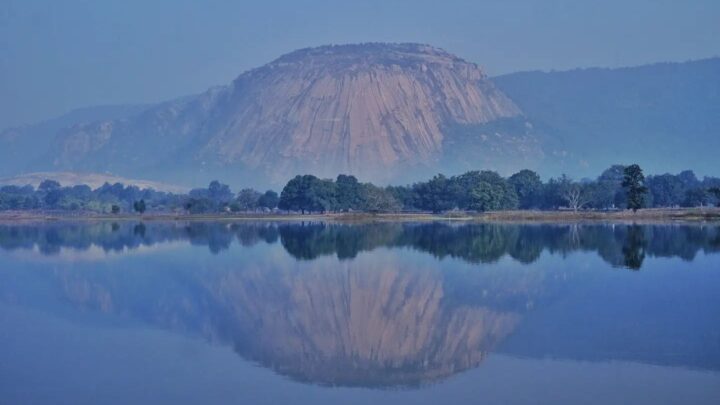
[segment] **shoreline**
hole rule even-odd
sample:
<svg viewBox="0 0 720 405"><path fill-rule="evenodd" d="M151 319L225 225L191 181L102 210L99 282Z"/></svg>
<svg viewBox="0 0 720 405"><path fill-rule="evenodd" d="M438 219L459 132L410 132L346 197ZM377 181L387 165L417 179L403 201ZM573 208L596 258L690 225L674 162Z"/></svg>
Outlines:
<svg viewBox="0 0 720 405"><path fill-rule="evenodd" d="M450 212L442 214L422 213L384 213L380 214L360 213L296 214L279 214L253 213L231 214L191 214L151 213L142 215L130 214L122 214L118 215L86 213L18 211L0 212L0 223L75 221L264 221L286 221L290 222L307 221L342 222L346 223L383 222L436 222L445 221L471 223L514 222L552 222L556 223L599 222L720 222L720 208L716 207L701 208L659 209L644 209L633 212L629 210L617 211L532 211L528 210L496 211L480 213L464 212Z"/></svg>

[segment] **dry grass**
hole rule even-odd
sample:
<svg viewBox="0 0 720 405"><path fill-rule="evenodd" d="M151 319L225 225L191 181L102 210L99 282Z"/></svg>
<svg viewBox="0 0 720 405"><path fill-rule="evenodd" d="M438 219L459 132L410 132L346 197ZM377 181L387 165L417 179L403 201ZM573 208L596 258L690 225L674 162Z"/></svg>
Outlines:
<svg viewBox="0 0 720 405"><path fill-rule="evenodd" d="M282 221L326 221L349 222L400 221L447 221L470 222L580 222L601 221L624 222L715 221L720 222L720 208L690 208L686 209L645 209L634 212L629 210L608 212L592 211L529 211L521 210L478 213L470 212L451 212L442 214L420 213L386 213L382 214L360 213L341 213L301 215L297 214L286 215L280 214L223 214L181 215L169 213L151 213L140 216L131 214L111 215L107 214L47 212L21 211L12 211L0 212L0 222L71 220L136 220L141 219L146 221L179 220L192 220L201 221L206 220L241 221L245 220Z"/></svg>

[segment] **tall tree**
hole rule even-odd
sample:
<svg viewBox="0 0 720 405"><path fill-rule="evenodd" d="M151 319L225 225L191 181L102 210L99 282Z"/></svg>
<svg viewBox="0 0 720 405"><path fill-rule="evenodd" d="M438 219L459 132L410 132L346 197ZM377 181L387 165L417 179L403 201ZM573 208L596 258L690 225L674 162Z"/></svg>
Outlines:
<svg viewBox="0 0 720 405"><path fill-rule="evenodd" d="M48 192L54 190L60 189L61 187L60 183L54 180L51 180L47 179L42 181L38 187L38 190L41 191Z"/></svg>
<svg viewBox="0 0 720 405"><path fill-rule="evenodd" d="M437 213L454 208L456 204L450 189L450 182L448 178L439 173L430 180L426 182L416 183L413 188L418 198L418 205L420 209L427 210Z"/></svg>
<svg viewBox="0 0 720 405"><path fill-rule="evenodd" d="M471 171L450 179L450 186L448 190L449 195L453 198L459 208L485 211L487 210L516 209L518 205L518 198L514 187L497 173L493 171Z"/></svg>
<svg viewBox="0 0 720 405"><path fill-rule="evenodd" d="M686 191L682 180L677 176L670 174L662 174L664 175L648 176L647 179L646 184L649 190L649 193L652 198L653 206L660 207L670 207L680 205L684 199Z"/></svg>
<svg viewBox="0 0 720 405"><path fill-rule="evenodd" d="M236 206L238 210L243 211L251 211L257 209L259 205L259 201L262 195L257 191L251 188L246 188L241 190L240 190L235 201Z"/></svg>
<svg viewBox="0 0 720 405"><path fill-rule="evenodd" d="M539 204L539 197L543 185L539 175L533 171L525 169L514 174L508 179L508 183L514 188L518 197L519 204L519 208L524 209L536 208Z"/></svg>
<svg viewBox="0 0 720 405"><path fill-rule="evenodd" d="M133 205L134 210L140 214L143 214L146 210L146 204L144 200L142 199L134 202Z"/></svg>
<svg viewBox="0 0 720 405"><path fill-rule="evenodd" d="M626 190L627 196L627 208L631 209L635 211L645 206L645 195L647 194L648 190L644 183L645 179L642 170L639 165L634 164L624 168L624 178L622 184L623 188Z"/></svg>
<svg viewBox="0 0 720 405"><path fill-rule="evenodd" d="M336 181L335 180L337 209L342 211L357 210L363 205L363 187L354 176L341 174L337 176Z"/></svg>
<svg viewBox="0 0 720 405"><path fill-rule="evenodd" d="M622 184L624 177L625 166L621 165L614 165L602 172L597 181L596 191L594 196L596 206L600 208L611 208L626 206L626 195L623 189Z"/></svg>
<svg viewBox="0 0 720 405"><path fill-rule="evenodd" d="M208 197L212 200L217 203L228 203L232 200L234 196L228 185L220 183L219 181L215 180L210 183L208 187Z"/></svg>
<svg viewBox="0 0 720 405"><path fill-rule="evenodd" d="M306 211L313 212L324 212L334 210L336 206L335 197L335 183L331 180L323 180L311 175L298 175L287 183L283 189L280 196L279 207L282 209L300 211L304 214Z"/></svg>
<svg viewBox="0 0 720 405"><path fill-rule="evenodd" d="M259 206L263 208L271 209L271 210L277 207L279 202L279 197L277 193L272 190L268 190L259 198L258 202Z"/></svg>

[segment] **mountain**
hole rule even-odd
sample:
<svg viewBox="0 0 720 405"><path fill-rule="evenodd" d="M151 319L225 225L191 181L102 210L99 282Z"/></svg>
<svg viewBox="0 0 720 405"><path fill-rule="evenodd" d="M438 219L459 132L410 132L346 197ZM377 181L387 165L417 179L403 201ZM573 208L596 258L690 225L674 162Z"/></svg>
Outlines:
<svg viewBox="0 0 720 405"><path fill-rule="evenodd" d="M147 176L168 181L206 181L212 177L245 182L282 184L298 172L332 177L341 172L356 174L364 180L386 181L431 174L449 161L462 168L504 166L509 170L532 165L544 157L540 140L529 130L519 108L492 84L479 67L437 48L415 44L364 44L311 48L292 52L262 67L245 72L229 85L211 89L200 95L155 105L136 115L75 125L59 132L36 169L109 172L127 176Z"/></svg>
<svg viewBox="0 0 720 405"><path fill-rule="evenodd" d="M664 63L617 69L581 69L559 72L522 72L492 78L494 83L517 104L531 123L546 128L576 156L578 174L595 176L603 169L613 163L639 163L647 172L662 173L693 169L708 175L718 175L718 152L720 148L720 57L682 63Z"/></svg>
<svg viewBox="0 0 720 405"><path fill-rule="evenodd" d="M131 116L147 109L149 105L139 104L130 104L126 105L110 105L89 107L76 109L58 117L46 120L36 124L10 128L0 131L0 176L8 176L26 172L38 168L40 160L47 155L49 147L60 130L73 126L104 120L112 120Z"/></svg>
<svg viewBox="0 0 720 405"><path fill-rule="evenodd" d="M425 45L372 43L302 49L283 56L263 66L241 74L233 82L196 95L152 105L107 107L83 110L36 125L0 132L0 176L49 171L104 173L192 186L202 185L217 178L236 186L279 187L295 174L308 173L334 178L338 173L354 174L364 181L402 183L426 178L438 172L453 174L472 169L493 169L506 176L522 168L534 169L546 176L567 173L574 177L593 177L615 163L638 163L649 173L677 172L690 168L701 174L717 175L716 152L720 147L720 58L680 63L666 63L618 69L591 68L559 72L522 72L490 78L476 65L440 49Z"/></svg>

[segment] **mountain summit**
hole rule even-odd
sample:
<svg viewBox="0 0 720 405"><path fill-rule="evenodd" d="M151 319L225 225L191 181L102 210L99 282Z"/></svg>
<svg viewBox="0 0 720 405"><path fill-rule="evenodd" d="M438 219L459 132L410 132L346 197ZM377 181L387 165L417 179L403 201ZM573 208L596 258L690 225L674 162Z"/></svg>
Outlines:
<svg viewBox="0 0 720 405"><path fill-rule="evenodd" d="M213 88L201 94L152 105L105 106L79 110L45 122L0 132L0 178L33 172L73 172L113 174L127 178L142 178L188 186L202 185L215 178L241 186L278 187L296 174L307 173L333 178L339 173L355 174L363 181L402 183L423 179L437 173L456 174L467 170L492 169L506 176L522 168L537 170L545 176L569 173L574 176L593 176L614 163L638 163L649 172L681 171L691 167L703 174L716 174L716 151L720 146L719 128L720 58L680 63L666 63L618 69L584 69L561 72L523 72L488 79L479 66L429 45L372 43L302 49L283 56L263 66L243 73L229 85Z"/></svg>
<svg viewBox="0 0 720 405"><path fill-rule="evenodd" d="M473 167L490 167L504 160L527 166L527 159L542 156L538 141L521 126L520 131L487 130L487 124L523 120L519 108L490 82L479 67L438 48L416 44L361 44L308 48L289 53L264 66L243 73L229 85L211 89L199 95L157 105L133 117L79 125L64 131L58 136L46 159L57 170L109 171L126 175L152 174L156 178L177 181L179 176L204 174L229 179L251 179L281 183L299 172L331 177L339 173L353 173L365 180L384 181L408 179L407 172L426 174L440 169L447 162L462 166L463 161L471 162Z"/></svg>

